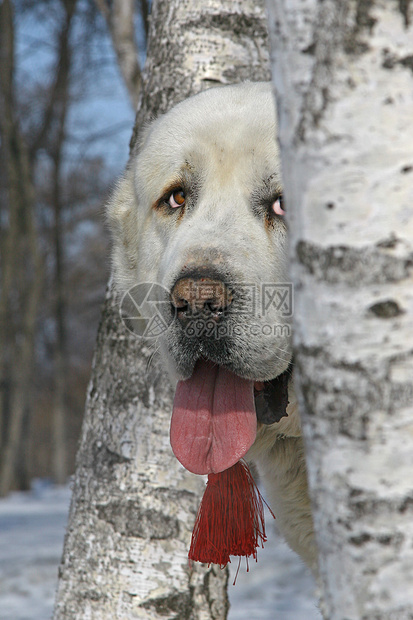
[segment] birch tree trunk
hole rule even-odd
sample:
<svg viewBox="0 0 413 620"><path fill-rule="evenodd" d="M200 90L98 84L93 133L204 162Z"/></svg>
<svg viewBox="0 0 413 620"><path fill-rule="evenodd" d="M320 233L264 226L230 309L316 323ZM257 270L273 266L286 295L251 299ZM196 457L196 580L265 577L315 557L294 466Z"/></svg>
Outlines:
<svg viewBox="0 0 413 620"><path fill-rule="evenodd" d="M187 558L190 536L203 485L202 479L185 471L172 455L169 443L169 427L172 404L172 390L149 346L129 334L120 322L118 302L110 285L99 331L74 484L74 487L54 615L54 620L134 618L225 619L228 607L226 589L227 573L214 566L210 568L196 564L190 570ZM263 6L255 1L235 0L157 0L152 8L147 65L143 77L143 87L133 142L143 122L193 93L216 83L228 83L248 78L257 80L269 78L266 25Z"/></svg>
<svg viewBox="0 0 413 620"><path fill-rule="evenodd" d="M300 397L308 460L309 479L319 553L324 613L329 620L403 620L413 618L413 154L413 8L410 2L327 0L268 0L273 62L273 77L278 103L284 184L291 240L292 275L295 286L295 351L300 384Z"/></svg>

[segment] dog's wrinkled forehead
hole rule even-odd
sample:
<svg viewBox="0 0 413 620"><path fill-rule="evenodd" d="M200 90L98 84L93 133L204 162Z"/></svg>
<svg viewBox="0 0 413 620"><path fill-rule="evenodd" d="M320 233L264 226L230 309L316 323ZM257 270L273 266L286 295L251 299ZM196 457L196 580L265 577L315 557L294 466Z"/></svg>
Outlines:
<svg viewBox="0 0 413 620"><path fill-rule="evenodd" d="M161 179L164 186L173 185L182 170L195 168L199 172L218 176L223 182L227 176L229 182L234 167L245 167L245 177L253 175L264 177L279 173L278 147L276 141L276 118L274 102L269 84L243 84L212 89L201 93L184 101L152 123L146 130L139 146L137 161L137 178L142 180L150 202L158 196L160 190L159 183Z"/></svg>

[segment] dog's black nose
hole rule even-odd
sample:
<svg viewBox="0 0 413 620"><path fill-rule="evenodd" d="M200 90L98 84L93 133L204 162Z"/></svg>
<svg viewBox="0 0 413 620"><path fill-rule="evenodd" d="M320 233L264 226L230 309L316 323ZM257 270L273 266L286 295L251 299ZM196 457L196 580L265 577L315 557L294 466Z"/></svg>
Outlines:
<svg viewBox="0 0 413 620"><path fill-rule="evenodd" d="M172 304L176 310L178 318L182 322L199 315L217 320L221 317L231 304L232 300L232 293L222 280L213 279L206 277L186 277L178 280L175 284L171 293L171 298Z"/></svg>

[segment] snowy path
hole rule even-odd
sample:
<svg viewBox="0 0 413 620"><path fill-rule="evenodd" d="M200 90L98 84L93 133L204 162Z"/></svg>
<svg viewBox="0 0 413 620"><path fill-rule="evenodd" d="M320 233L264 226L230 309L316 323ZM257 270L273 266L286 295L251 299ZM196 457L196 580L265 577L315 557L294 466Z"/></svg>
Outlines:
<svg viewBox="0 0 413 620"><path fill-rule="evenodd" d="M49 620L52 611L57 574L57 568L61 557L65 527L67 519L70 492L69 488L48 488L38 485L30 492L13 494L0 502L0 617L4 620Z"/></svg>
<svg viewBox="0 0 413 620"><path fill-rule="evenodd" d="M37 482L31 492L13 494L0 502L0 620L49 620L52 612L58 565L60 560L70 497L69 488L54 488ZM310 576L299 560L276 535L267 518L269 539L264 550L259 550L258 563L252 562L248 574L242 564L235 586L229 585L231 605L229 620L316 620L320 620L313 595L314 585ZM236 560L231 568L233 576L238 564Z"/></svg>

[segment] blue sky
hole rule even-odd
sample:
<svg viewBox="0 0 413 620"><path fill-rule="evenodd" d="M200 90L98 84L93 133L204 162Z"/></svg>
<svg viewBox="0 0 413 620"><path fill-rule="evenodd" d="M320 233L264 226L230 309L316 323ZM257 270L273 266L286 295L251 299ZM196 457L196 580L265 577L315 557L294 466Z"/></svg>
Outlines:
<svg viewBox="0 0 413 620"><path fill-rule="evenodd" d="M74 101L71 106L68 121L68 131L70 138L67 145L67 155L72 162L81 162L83 157L88 156L102 157L115 175L121 172L127 160L128 154L128 147L134 120L134 112L119 72L109 37L96 36L92 38L87 61L89 68L84 70L82 66L84 59L82 52L76 53L76 82L72 82L71 93ZM18 86L35 90L37 84L46 84L53 76L53 68L56 24L59 20L59 3L49 3L47 11L37 10L28 12L16 20L16 51ZM84 31L81 14L74 23L72 39L80 48ZM36 107L36 101L34 97L31 105Z"/></svg>

